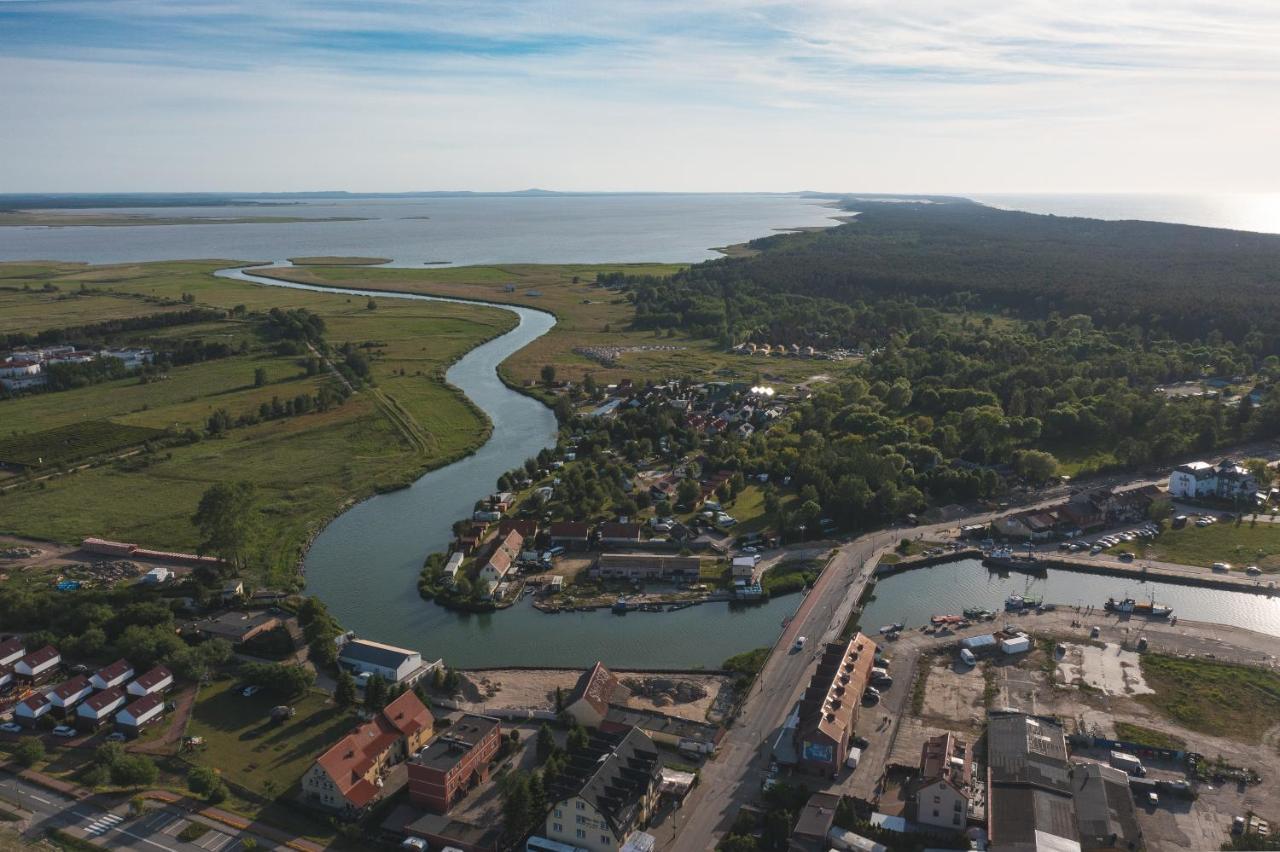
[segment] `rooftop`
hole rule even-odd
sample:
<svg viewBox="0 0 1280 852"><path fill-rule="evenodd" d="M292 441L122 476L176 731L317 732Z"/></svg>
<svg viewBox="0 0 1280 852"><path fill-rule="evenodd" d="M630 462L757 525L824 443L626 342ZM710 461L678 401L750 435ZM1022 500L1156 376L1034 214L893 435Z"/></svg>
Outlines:
<svg viewBox="0 0 1280 852"><path fill-rule="evenodd" d="M426 745L413 759L415 763L443 772L451 768L495 730L500 724L500 720L492 717L469 714L465 714L458 722L443 730Z"/></svg>
<svg viewBox="0 0 1280 852"><path fill-rule="evenodd" d="M418 652L408 649L364 639L352 639L343 645L339 652L339 659L350 660L391 668L397 668L404 662L419 654Z"/></svg>

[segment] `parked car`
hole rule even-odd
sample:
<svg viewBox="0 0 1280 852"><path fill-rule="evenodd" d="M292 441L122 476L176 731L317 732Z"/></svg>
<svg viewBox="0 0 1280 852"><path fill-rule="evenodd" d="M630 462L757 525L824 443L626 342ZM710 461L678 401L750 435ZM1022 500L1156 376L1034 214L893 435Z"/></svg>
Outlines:
<svg viewBox="0 0 1280 852"><path fill-rule="evenodd" d="M248 685L241 690L241 695L246 698L254 696L261 690L261 686L257 685Z"/></svg>
<svg viewBox="0 0 1280 852"><path fill-rule="evenodd" d="M55 736L66 738L76 737L78 731L73 727L65 725L59 725L53 729L52 733Z"/></svg>
<svg viewBox="0 0 1280 852"><path fill-rule="evenodd" d="M109 742L122 742L126 740L126 736L123 732L117 731L108 735L105 739Z"/></svg>
<svg viewBox="0 0 1280 852"><path fill-rule="evenodd" d="M0 725L0 732L15 734L21 733L23 729L22 726L14 722L6 722Z"/></svg>
<svg viewBox="0 0 1280 852"><path fill-rule="evenodd" d="M793 647L793 651L797 652L802 650L805 646L806 640L806 636L799 636L795 641Z"/></svg>
<svg viewBox="0 0 1280 852"><path fill-rule="evenodd" d="M1214 572L1224 573L1230 571L1231 567L1229 563L1221 562L1215 562L1211 565Z"/></svg>
<svg viewBox="0 0 1280 852"><path fill-rule="evenodd" d="M869 748L870 742L866 737L855 735L851 740L851 744L855 747L861 749Z"/></svg>

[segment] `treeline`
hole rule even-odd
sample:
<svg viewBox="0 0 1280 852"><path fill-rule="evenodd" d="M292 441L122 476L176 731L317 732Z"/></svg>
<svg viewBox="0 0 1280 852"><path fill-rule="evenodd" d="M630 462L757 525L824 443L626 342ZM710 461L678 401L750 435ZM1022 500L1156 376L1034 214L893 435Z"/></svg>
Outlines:
<svg viewBox="0 0 1280 852"><path fill-rule="evenodd" d="M159 313L136 317L111 320L90 324L43 330L34 333L12 332L0 336L0 349L20 349L26 347L42 347L74 341L85 343L107 341L118 336L142 331L221 320L227 316L225 311L203 308L192 308L179 311Z"/></svg>
<svg viewBox="0 0 1280 852"><path fill-rule="evenodd" d="M851 202L846 205L859 213L854 223L818 232L776 235L751 242L760 255L698 264L665 280L605 276L602 283L625 286L635 294L637 328L679 327L704 336L749 340L876 339L874 326L864 321L864 311L883 312L886 299L890 304L1008 309L1025 318L1042 319L1052 314L1088 314L1099 326L1136 328L1186 341L1236 341L1248 354L1261 355L1280 353L1280 313L1272 309L1280 275L1280 236L1137 221L1110 222L1003 211L968 202L933 204Z"/></svg>
<svg viewBox="0 0 1280 852"><path fill-rule="evenodd" d="M257 409L234 416L225 408L216 409L207 419L205 430L209 436L216 437L224 434L231 429L256 425L262 422L327 411L344 403L351 395L344 385L322 384L315 394L301 393L289 399L282 400L275 395L270 402L262 402Z"/></svg>

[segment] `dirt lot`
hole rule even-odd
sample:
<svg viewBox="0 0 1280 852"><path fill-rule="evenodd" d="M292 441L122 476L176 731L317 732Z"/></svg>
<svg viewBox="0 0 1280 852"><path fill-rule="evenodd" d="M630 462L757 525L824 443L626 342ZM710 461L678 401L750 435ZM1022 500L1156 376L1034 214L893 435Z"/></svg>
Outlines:
<svg viewBox="0 0 1280 852"><path fill-rule="evenodd" d="M582 672L578 670L548 669L531 670L503 669L461 673L470 686L464 691L467 700L493 707L550 710L554 709L556 687L561 688L566 695L571 691ZM706 721L707 714L722 690L730 689L731 678L716 675L696 674L654 675L650 673L614 671L621 680L659 677L692 684L705 693L704 697L692 701L662 705L642 696L633 696L625 702L627 706L652 710L697 721Z"/></svg>
<svg viewBox="0 0 1280 852"><path fill-rule="evenodd" d="M43 578L50 582L74 566L89 566L106 561L125 561L135 563L143 573L158 565L164 565L180 577L192 571L190 566L134 557L124 559L84 551L75 546L69 546L11 536L0 536L0 554L29 551L36 552L15 557L0 556L0 582L11 581L32 581Z"/></svg>

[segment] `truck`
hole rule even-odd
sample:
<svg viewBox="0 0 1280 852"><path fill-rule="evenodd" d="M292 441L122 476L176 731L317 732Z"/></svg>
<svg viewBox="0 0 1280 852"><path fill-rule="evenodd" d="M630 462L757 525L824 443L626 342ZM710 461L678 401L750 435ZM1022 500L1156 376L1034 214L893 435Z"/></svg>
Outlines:
<svg viewBox="0 0 1280 852"><path fill-rule="evenodd" d="M1141 762L1136 756L1117 751L1110 751L1110 765L1115 768L1125 771L1129 775L1140 777L1145 777L1146 772Z"/></svg>

